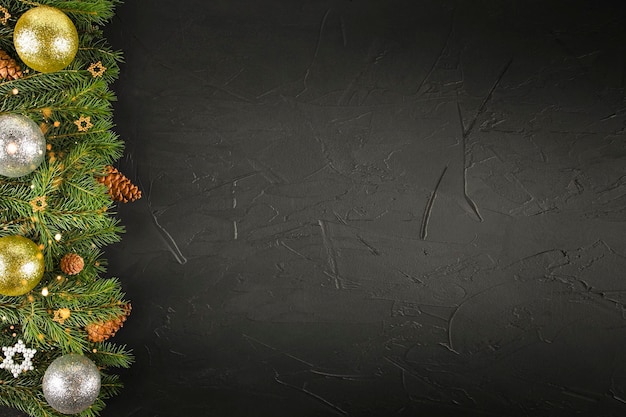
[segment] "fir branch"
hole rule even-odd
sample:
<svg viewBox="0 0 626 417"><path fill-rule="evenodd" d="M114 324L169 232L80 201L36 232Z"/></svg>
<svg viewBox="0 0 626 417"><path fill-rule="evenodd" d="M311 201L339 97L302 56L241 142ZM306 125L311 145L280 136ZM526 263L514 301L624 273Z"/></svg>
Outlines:
<svg viewBox="0 0 626 417"><path fill-rule="evenodd" d="M43 0L38 2L27 0L17 0L23 5L28 6L28 8L43 5L47 5L55 7L70 15L77 25L82 23L97 24L105 24L113 15L113 8L121 1L113 0L77 0L73 1L59 0Z"/></svg>
<svg viewBox="0 0 626 417"><path fill-rule="evenodd" d="M118 0L4 0L3 6L10 10L12 16L6 25L0 27L0 46L19 62L25 74L18 80L0 80L0 114L23 114L39 124L44 132L48 147L47 158L32 174L17 178L0 178L0 236L23 235L43 247L46 272L39 285L30 293L17 297L0 296L0 344L13 345L17 336L38 350L34 362L37 368L15 378L1 379L4 371L0 370L0 403L17 409L36 417L62 417L46 403L41 388L41 379L46 368L56 357L69 352L86 354L102 369L130 366L133 359L130 349L108 342L95 344L88 341L85 326L97 322L105 322L124 314L124 294L117 278L102 278L106 264L100 249L119 240L124 229L114 215L114 206L105 187L96 180L97 176L104 175L105 167L122 157L123 143L113 131L112 106L116 95L108 88L118 75L122 54L109 46L99 27L111 18ZM74 22L79 34L79 49L73 62L63 70L52 73L42 73L28 69L19 59L12 43L13 28L17 20L25 11L40 5L50 5L64 11ZM122 385L118 376L102 373L102 387L99 397L91 407L81 413L82 417L96 417L103 408L105 400L120 391ZM60 270L59 259L68 252L81 253L85 262L84 269L74 276L67 276ZM88 116L89 124L81 124Z"/></svg>
<svg viewBox="0 0 626 417"><path fill-rule="evenodd" d="M33 416L52 417L60 417L63 415L57 413L48 406L45 402L37 398L33 393L34 389L29 387L22 386L15 384L11 384L4 381L4 383L0 385L0 404L3 405L13 407L23 412Z"/></svg>
<svg viewBox="0 0 626 417"><path fill-rule="evenodd" d="M96 344L96 352L92 354L93 359L97 361L100 364L107 367L122 368L128 368L132 365L134 358L130 350L129 351L125 345L120 346L107 342Z"/></svg>

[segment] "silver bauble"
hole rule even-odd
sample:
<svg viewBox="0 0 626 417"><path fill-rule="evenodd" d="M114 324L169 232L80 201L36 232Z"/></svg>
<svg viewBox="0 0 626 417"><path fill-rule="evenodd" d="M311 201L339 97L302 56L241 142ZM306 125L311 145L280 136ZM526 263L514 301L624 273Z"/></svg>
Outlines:
<svg viewBox="0 0 626 417"><path fill-rule="evenodd" d="M32 172L41 164L44 159L46 148L46 143L45 138L41 130L37 124L26 116L15 114L4 114L0 116L0 175L8 177L18 177L26 175Z"/></svg>
<svg viewBox="0 0 626 417"><path fill-rule="evenodd" d="M56 359L49 365L44 374L42 385L44 396L49 405L57 411L64 414L76 414L90 407L98 397L101 385L101 379L99 370L91 360L84 356L76 354L67 354Z"/></svg>

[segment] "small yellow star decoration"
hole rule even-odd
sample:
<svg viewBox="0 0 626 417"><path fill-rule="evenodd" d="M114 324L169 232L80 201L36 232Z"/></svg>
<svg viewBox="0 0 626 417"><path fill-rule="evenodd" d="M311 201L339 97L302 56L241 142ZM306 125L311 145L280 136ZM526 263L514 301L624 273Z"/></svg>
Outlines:
<svg viewBox="0 0 626 417"><path fill-rule="evenodd" d="M2 17L0 17L0 23L3 23L1 24L6 25L11 16L11 15L8 10L4 7L0 6L0 13L2 13Z"/></svg>
<svg viewBox="0 0 626 417"><path fill-rule="evenodd" d="M61 308L59 309L54 311L53 321L57 322L62 325L64 324L65 320L67 320L71 315L71 311L67 308Z"/></svg>
<svg viewBox="0 0 626 417"><path fill-rule="evenodd" d="M99 77L103 75L107 68L101 63L101 61L96 62L98 63L92 63L88 68L88 70L94 78Z"/></svg>
<svg viewBox="0 0 626 417"><path fill-rule="evenodd" d="M77 125L78 131L83 132L85 132L89 130L93 125L90 120L90 116L85 117L81 115L81 117L73 123Z"/></svg>
<svg viewBox="0 0 626 417"><path fill-rule="evenodd" d="M46 197L47 196L39 196L30 201L30 204L35 212L39 212L44 211L47 206Z"/></svg>

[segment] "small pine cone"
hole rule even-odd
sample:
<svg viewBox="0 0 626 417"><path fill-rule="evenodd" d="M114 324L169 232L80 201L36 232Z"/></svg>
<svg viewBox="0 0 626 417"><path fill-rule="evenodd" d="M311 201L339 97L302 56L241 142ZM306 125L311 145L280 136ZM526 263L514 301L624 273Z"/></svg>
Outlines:
<svg viewBox="0 0 626 417"><path fill-rule="evenodd" d="M79 255L75 253L68 253L63 256L60 262L60 267L63 272L68 275L75 275L79 273L83 270L84 266L84 262L83 258Z"/></svg>
<svg viewBox="0 0 626 417"><path fill-rule="evenodd" d="M92 342L102 342L114 336L118 330L122 327L132 309L131 304L127 303L122 306L123 312L121 315L105 322L99 322L90 324L85 327L88 334L88 339Z"/></svg>
<svg viewBox="0 0 626 417"><path fill-rule="evenodd" d="M14 59L10 57L8 53L4 50L0 50L0 79L15 80L21 78L23 74L20 67Z"/></svg>
<svg viewBox="0 0 626 417"><path fill-rule="evenodd" d="M111 166L106 166L106 176L97 177L98 181L106 185L109 190L109 194L114 201L123 202L132 202L140 198L142 194L138 187L131 182L131 181L115 168Z"/></svg>

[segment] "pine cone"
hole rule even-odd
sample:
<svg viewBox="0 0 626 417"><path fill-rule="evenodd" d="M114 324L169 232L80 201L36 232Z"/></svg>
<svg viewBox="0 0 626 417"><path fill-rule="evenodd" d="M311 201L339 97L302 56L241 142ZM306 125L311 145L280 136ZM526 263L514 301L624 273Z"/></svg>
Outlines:
<svg viewBox="0 0 626 417"><path fill-rule="evenodd" d="M122 306L123 310L122 314L108 321L89 324L85 328L88 334L88 339L92 342L102 342L114 336L117 331L122 327L132 309L131 304L127 303Z"/></svg>
<svg viewBox="0 0 626 417"><path fill-rule="evenodd" d="M20 67L14 59L10 57L8 53L4 50L0 50L0 79L15 80L21 78L23 75Z"/></svg>
<svg viewBox="0 0 626 417"><path fill-rule="evenodd" d="M106 185L109 190L109 194L114 201L123 202L132 202L140 198L141 198L141 192L138 187L131 182L131 181L115 168L111 166L106 166L106 176L98 177L98 181Z"/></svg>
<svg viewBox="0 0 626 417"><path fill-rule="evenodd" d="M84 266L84 262L83 258L79 255L75 253L68 253L63 256L60 262L60 267L63 272L68 275L75 275L79 273L83 270Z"/></svg>

